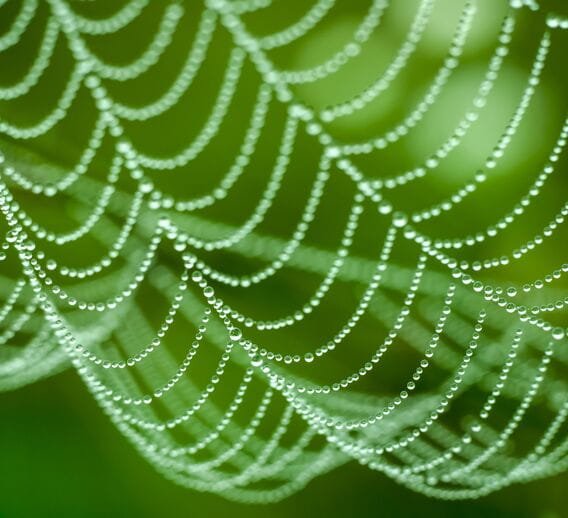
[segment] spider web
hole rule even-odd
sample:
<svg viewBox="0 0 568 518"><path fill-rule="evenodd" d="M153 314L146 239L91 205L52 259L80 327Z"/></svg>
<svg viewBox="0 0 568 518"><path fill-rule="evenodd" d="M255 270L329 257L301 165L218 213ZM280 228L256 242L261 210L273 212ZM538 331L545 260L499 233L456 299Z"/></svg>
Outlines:
<svg viewBox="0 0 568 518"><path fill-rule="evenodd" d="M2 251L0 389L12 390L72 366L113 424L162 475L181 485L243 501L274 502L299 490L315 477L353 459L417 491L440 498L476 498L510 484L554 475L568 468L568 400L565 316L568 293L562 286L568 266L561 263L568 203L540 203L541 194L563 188L555 181L568 134L568 120L557 117L555 142L533 144L548 153L511 194L518 199L510 204L494 178L528 118L545 74L559 74L554 52L565 42L568 20L529 2L502 2L504 16L477 89L446 138L421 163L396 174L376 173L390 166L388 151L434 121L429 119L461 66L482 2L464 1L444 58L415 103L400 101L405 110L388 130L354 141L340 138L350 120L364 117L378 99L396 92L398 81L413 65L430 23L440 14L434 0L420 0L399 47L363 90L332 102L302 102L302 92L312 92L357 61L389 15L388 0L371 0L348 40L315 66L299 69L277 65L277 54L318 32L341 2L317 0L288 28L260 36L248 26L279 5L271 0L221 0L154 3L138 0L122 3L24 0L0 3L8 22L0 38L1 59L26 63L15 80L0 87ZM523 22L536 36L521 91L484 162L461 165L468 173L463 185L441 195L425 183L466 141L489 105ZM493 257L484 252L516 225L530 238ZM536 268L525 266L537 248L554 264L537 278L518 282ZM455 220L472 218L472 232L452 238ZM483 212L499 214L485 226ZM407 208L413 196L421 207ZM177 66L159 68L168 59ZM127 57L130 45L139 53Z"/></svg>

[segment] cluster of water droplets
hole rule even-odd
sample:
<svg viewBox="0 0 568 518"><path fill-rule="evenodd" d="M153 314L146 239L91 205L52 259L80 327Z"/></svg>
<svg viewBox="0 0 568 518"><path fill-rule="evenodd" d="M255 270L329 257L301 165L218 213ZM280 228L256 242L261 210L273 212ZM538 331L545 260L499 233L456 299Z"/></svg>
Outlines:
<svg viewBox="0 0 568 518"><path fill-rule="evenodd" d="M18 278L2 274L0 320L1 325L0 389L11 389L56 372L71 363L111 421L161 474L182 485L245 501L272 502L299 490L315 476L353 459L425 494L445 498L476 498L508 484L548 476L568 468L568 384L563 376L568 360L562 313L568 305L568 295L553 285L568 271L567 263L550 273L519 285L488 282L481 274L519 261L558 231L568 215L566 203L540 233L505 256L468 260L452 256L502 234L534 204L554 172L568 139L567 118L541 172L521 200L496 223L465 237L431 237L420 225L454 210L486 184L513 142L537 91L555 41L566 35L567 18L549 13L520 99L492 151L466 184L441 201L413 212L399 209L390 192L432 174L462 141L479 119L510 51L519 11L539 9L534 1L511 1L486 70L471 104L447 139L417 167L381 179L365 173L356 158L381 151L405 138L435 105L460 64L479 7L475 0L465 2L445 58L422 98L394 128L364 141L346 144L333 135L331 122L368 108L411 64L434 12L436 0L420 0L409 30L393 59L367 88L353 97L317 111L296 96L297 86L331 77L359 55L388 12L388 0L373 0L346 45L325 61L307 70L284 70L277 67L270 51L290 45L317 29L336 6L335 0L317 0L292 26L272 34L257 37L247 28L246 13L268 11L273 0L206 0L177 76L159 97L146 105L133 106L114 98L112 84L134 82L158 65L194 11L179 1L166 2L147 47L128 65L108 63L89 46L90 38L119 34L151 8L149 0L130 0L105 19L90 19L65 0L50 0L35 58L21 80L0 88L0 102L9 104L41 86L60 39L74 64L55 106L36 123L23 127L1 116L0 206L6 232L1 245L0 262L17 264ZM232 40L221 79L202 127L185 147L167 158L145 153L130 135L129 124L148 123L177 106L198 78L219 32ZM226 173L210 192L186 198L160 187L159 174L202 173L193 165L215 142L237 101L244 75L253 68L259 82L242 142ZM29 142L48 134L72 113L80 92L86 94L97 114L90 135L75 164L47 181L11 151L7 141ZM242 176L249 174L265 128L281 124L274 161L259 199L243 224L225 225L199 217L199 211L236 195ZM263 235L257 230L268 219L295 162L300 139L307 139L320 156L305 203L289 240ZM322 277L306 301L274 318L259 318L264 301L251 309L229 295L231 289L252 289L286 271L295 269ZM350 206L335 252L305 244L334 177L346 177L353 188L343 193ZM19 201L22 192L57 200L59 195L82 205L78 227L64 232L51 230ZM381 371L401 342L406 342L417 359L391 394L368 398L355 391L370 377ZM506 449L530 407L538 402L551 419L532 450L519 454ZM304 326L309 320L330 331L324 343L302 343L302 353L285 352L269 345L276 332ZM42 17L38 0L23 0L10 28L0 36L0 53L20 44L35 17ZM355 305L342 323L320 317L337 285L351 283L358 287ZM216 251L228 251L264 263L251 274L236 275L216 269L204 257ZM352 249L365 220L374 217L385 227L381 249L368 251L374 260L357 256ZM370 354L360 359L351 354L350 339L366 318L381 323ZM71 266L73 256L54 253L85 242L88 237L104 245L106 253L86 266ZM169 304L157 328L137 303L147 285ZM328 360L343 352L360 366L345 375L319 383ZM488 394L480 409L466 409L463 423L452 425L450 416L470 389ZM516 407L511 416L500 428L490 419L503 399ZM411 246L417 258L412 269L394 263L398 246ZM111 151L103 181L90 175L110 141ZM177 325L184 325L185 346L175 354L168 345ZM219 402L220 385L234 391L230 402ZM428 377L443 376L435 390L426 389ZM179 260L177 270L162 253L166 248ZM9 344L18 336L28 337L24 347L14 348Z"/></svg>

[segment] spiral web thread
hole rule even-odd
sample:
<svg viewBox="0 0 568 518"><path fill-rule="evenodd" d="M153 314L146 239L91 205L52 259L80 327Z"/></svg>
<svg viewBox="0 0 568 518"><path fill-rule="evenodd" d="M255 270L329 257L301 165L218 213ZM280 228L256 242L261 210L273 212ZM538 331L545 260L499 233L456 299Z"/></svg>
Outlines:
<svg viewBox="0 0 568 518"><path fill-rule="evenodd" d="M0 86L1 205L5 235L2 248L0 387L9 391L72 366L116 427L160 473L178 484L242 501L273 502L301 489L313 478L353 459L421 493L442 498L476 498L512 483L550 476L568 468L568 352L563 323L568 294L561 286L568 263L523 284L487 281L485 276L521 264L536 248L563 253L562 232L568 204L553 208L538 233L506 255L489 259L475 247L502 236L513 224L522 224L554 175L568 136L568 118L558 124L558 136L544 162L519 201L490 226L463 237L435 238L422 225L455 212L488 182L525 118L555 48L566 41L568 19L542 11L534 2L511 2L478 91L452 134L418 167L387 177L374 178L357 159L376 156L411 133L434 105L458 65L479 6L475 0L465 2L447 55L423 97L392 130L363 142L343 143L327 130L335 121L358 113L393 86L398 74L407 68L435 9L435 0L421 0L404 42L370 87L346 101L315 110L301 102L295 87L330 78L355 58L376 31L389 7L387 0L372 0L346 46L310 70L280 70L270 54L312 34L336 8L335 0L317 0L296 23L277 33L255 37L247 27L246 18L272 9L273 0L220 0L159 3L160 20L131 64L111 64L93 50L91 42L126 34L152 6L150 0L134 0L115 6L107 18L89 18L83 9L93 2L21 0L0 2L0 10L12 9L11 25L0 36L0 52L13 52L33 31L39 35L33 60L18 81ZM515 39L518 18L529 19L535 33L541 33L522 95L485 163L462 188L428 208L402 212L394 201L397 190L430 176L476 124ZM209 71L208 53L219 39L226 54L222 72L208 82L214 95L195 137L170 156L155 156L140 149L130 131L194 101L192 84ZM298 146L310 146L320 159L302 166L302 205L288 239L260 231L275 211ZM218 136L246 92L254 94L242 139L226 172L204 171L197 160L211 148L224 150ZM139 78L152 75L174 45L183 46L186 55L177 74L150 104L130 106L114 85L136 87ZM62 146L58 131L79 104L90 107L89 132L71 168L58 167L42 157L50 145ZM59 53L72 65L58 77L57 100L39 121L14 123L12 106L36 91L54 92L47 78ZM342 181L343 227L337 232L336 249L307 242L335 181ZM269 308L279 288L257 291L280 276L310 286L310 295L294 309ZM161 175L206 176L210 186L206 194L182 197L160 186ZM248 214L237 224L219 223L201 212L232 199L242 200ZM36 211L40 196L53 212L75 221L64 230L50 230L50 218ZM356 249L364 227L381 236L366 256ZM245 265L246 273L229 273L215 267L223 253ZM252 171L259 146L272 150L272 166ZM377 394L388 368L399 363L404 376ZM343 323L324 317L329 302L348 306ZM248 176L263 188L257 198L238 187ZM73 266L77 250L94 249L89 265ZM367 347L354 346L361 327ZM259 319L263 304L276 316ZM364 383L373 378L374 396ZM299 343L302 352L286 352ZM315 328L328 338L314 337ZM243 200L256 199L252 209Z"/></svg>

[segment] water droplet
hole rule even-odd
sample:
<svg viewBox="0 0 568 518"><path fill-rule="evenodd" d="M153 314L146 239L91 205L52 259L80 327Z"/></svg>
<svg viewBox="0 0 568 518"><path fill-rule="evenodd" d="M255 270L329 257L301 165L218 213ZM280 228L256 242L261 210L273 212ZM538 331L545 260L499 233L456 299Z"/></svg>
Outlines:
<svg viewBox="0 0 568 518"><path fill-rule="evenodd" d="M481 171L479 171L475 176L475 180L480 183L484 182L486 179L487 178L485 173Z"/></svg>
<svg viewBox="0 0 568 518"><path fill-rule="evenodd" d="M339 157L341 153L340 149L336 146L329 146L325 151L325 155L330 158L335 158Z"/></svg>
<svg viewBox="0 0 568 518"><path fill-rule="evenodd" d="M392 221L394 226L400 228L406 225L408 218L406 214L402 212L395 212L393 215L393 219Z"/></svg>
<svg viewBox="0 0 568 518"><path fill-rule="evenodd" d="M378 208L379 213L386 215L392 212L392 206L388 201L384 200L379 203Z"/></svg>
<svg viewBox="0 0 568 518"><path fill-rule="evenodd" d="M242 338L242 334L241 330L237 327L234 327L230 330L229 335L230 339L233 341L238 341Z"/></svg>
<svg viewBox="0 0 568 518"><path fill-rule="evenodd" d="M150 181L149 180L141 182L139 188L142 193L148 193L152 191L153 189L153 183Z"/></svg>
<svg viewBox="0 0 568 518"><path fill-rule="evenodd" d="M17 241L18 240L18 236L19 234L17 230L11 230L7 233L6 237L6 241L9 243L13 243Z"/></svg>

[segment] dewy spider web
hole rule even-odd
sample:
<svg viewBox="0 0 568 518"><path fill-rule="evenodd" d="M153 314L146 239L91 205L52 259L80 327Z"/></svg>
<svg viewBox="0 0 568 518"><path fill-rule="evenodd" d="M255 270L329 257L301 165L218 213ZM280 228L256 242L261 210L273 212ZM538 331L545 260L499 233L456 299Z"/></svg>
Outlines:
<svg viewBox="0 0 568 518"><path fill-rule="evenodd" d="M462 237L438 237L446 223L488 185L523 123L546 72L557 73L552 54L566 39L568 20L527 1L501 2L507 11L477 92L448 138L418 166L394 175L372 175L390 147L408 138L438 104L459 65L480 8L475 0L465 2L444 60L423 95L389 131L360 142L344 142L334 133L338 121L366 112L375 99L396 89L396 80L415 64L414 56L436 11L436 0L420 0L403 42L369 86L351 97L316 109L301 101L301 87L331 78L357 59L388 14L388 0L371 0L347 43L314 67L295 71L277 66L271 55L310 36L338 6L334 0L317 0L289 27L269 35L255 37L246 20L276 8L277 0L131 1L93 11L99 2L22 0L0 2L1 18L11 21L0 36L0 52L16 63L18 48L35 48L25 71L0 87L2 150L1 206L5 236L2 247L0 387L8 391L72 366L116 427L161 474L181 485L243 501L273 502L299 490L315 477L353 459L423 494L449 499L479 497L509 484L550 476L568 468L568 353L564 326L568 292L559 286L568 270L562 259L540 279L518 284L499 271L513 272L536 247L563 253L563 225L568 209L564 201L536 232L526 222L545 212L537 203L556 175L568 135L568 119L559 122L556 142L537 144L549 153L516 205L501 208L496 222ZM402 210L397 190L428 180L477 123L501 74L522 21L537 35L525 86L487 159L464 186L426 208ZM530 239L507 254L488 258L482 245L502 237L515 224L527 225ZM114 64L102 55L144 31L147 42L127 64ZM125 102L152 74L163 74L150 103ZM286 233L262 231L281 212L293 223ZM159 67L174 48L181 59L174 78ZM171 130L194 118L202 121L193 138ZM214 207L228 204L239 223L220 223ZM168 139L181 134L186 144L164 156L150 150L172 147ZM199 161L211 148L220 160L214 172ZM250 110L240 130L234 106L250 103ZM72 164L69 168L50 163L51 147ZM42 116L25 109L32 95L39 97ZM197 90L200 80L214 94L209 105ZM327 228L325 217L341 215L341 228ZM312 242L322 224L325 244ZM230 126L233 138L220 138L225 126ZM301 174L291 177L301 155ZM79 252L91 262L77 266ZM150 9L151 21L137 28Z"/></svg>

